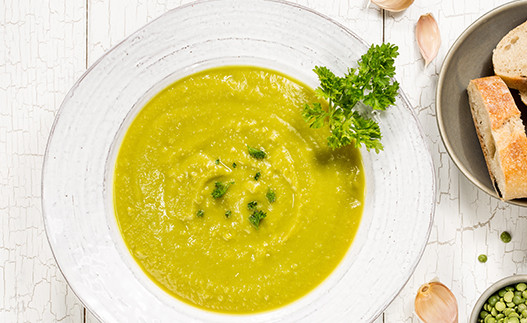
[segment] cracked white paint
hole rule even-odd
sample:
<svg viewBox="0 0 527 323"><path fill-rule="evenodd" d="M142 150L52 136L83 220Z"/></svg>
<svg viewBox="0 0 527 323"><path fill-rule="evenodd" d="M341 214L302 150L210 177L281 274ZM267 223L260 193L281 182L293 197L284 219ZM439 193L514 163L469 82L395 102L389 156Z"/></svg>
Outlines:
<svg viewBox="0 0 527 323"><path fill-rule="evenodd" d="M4 0L0 5L0 309L0 322L98 322L89 312L84 318L84 310L58 270L48 245L43 227L40 202L40 171L47 137L57 110L65 94L77 78L107 50L131 33L168 10L191 1L161 0L74 0L70 1ZM397 44L400 49L397 77L412 104L426 134L436 169L438 191L435 223L424 255L412 278L384 314L384 322L418 322L412 308L415 292L421 284L436 277L452 288L459 301L460 321L465 321L477 296L493 281L515 272L526 272L527 228L527 210L505 204L489 197L469 183L454 166L440 140L435 119L435 90L440 67L449 47L466 27L484 13L509 0L443 0L417 1L405 12L394 14L386 13L383 26L383 14L373 5L366 9L368 0L297 0L293 2L310 7L340 22L371 43L378 43L383 40ZM420 15L432 11L439 24L443 42L437 58L425 69L414 39L415 23ZM505 246L498 238L502 230L510 230L514 240ZM488 262L482 265L476 261L479 253L488 254Z"/></svg>
<svg viewBox="0 0 527 323"><path fill-rule="evenodd" d="M56 112L65 94L84 70L85 44L85 29L84 25L85 8L83 2L43 1L29 1L13 0L0 2L0 231L0 322L80 322L83 318L83 307L66 283L57 267L45 236L41 211L40 190L41 165L48 134Z"/></svg>
<svg viewBox="0 0 527 323"><path fill-rule="evenodd" d="M505 276L515 273L525 273L527 269L525 262L527 246L527 209L509 205L492 198L472 185L458 170L449 157L440 139L435 117L435 91L440 68L447 51L464 29L484 13L508 1L487 0L483 1L447 1L433 0L425 2L417 1L403 14L387 14L385 40L399 44L400 56L397 61L398 69L397 76L415 110L426 134L435 165L438 189L435 223L425 252L414 274L401 293L385 312L385 322L419 322L413 311L413 301L417 290L421 284L436 277L452 289L458 300L460 322L466 322L476 300L487 286ZM420 15L432 12L438 23L442 38L442 45L437 58L425 69L424 64L415 41L415 25ZM503 230L511 231L514 240L507 245L500 241L499 236ZM488 255L488 261L484 264L478 263L477 256L482 253Z"/></svg>

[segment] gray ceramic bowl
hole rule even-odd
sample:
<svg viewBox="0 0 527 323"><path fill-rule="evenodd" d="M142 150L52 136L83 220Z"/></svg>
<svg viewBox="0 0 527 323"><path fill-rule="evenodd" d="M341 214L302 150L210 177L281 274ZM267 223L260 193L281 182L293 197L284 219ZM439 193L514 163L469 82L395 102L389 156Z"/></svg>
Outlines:
<svg viewBox="0 0 527 323"><path fill-rule="evenodd" d="M436 96L436 112L439 130L447 151L460 171L475 185L492 196L498 197L490 178L477 136L471 115L466 88L471 79L487 76L494 75L492 64L492 52L502 37L515 27L527 20L527 1L515 1L499 7L484 15L467 28L454 44L448 53L443 64L439 77ZM522 113L523 122L527 125L527 108L521 103L515 90L512 90L513 94ZM527 207L527 199L515 199L507 202Z"/></svg>
<svg viewBox="0 0 527 323"><path fill-rule="evenodd" d="M516 284L522 282L527 282L527 274L520 274L518 275L513 275L502 279L488 287L485 291L480 297L475 304L470 317L469 323L476 323L480 312L487 299L495 293L500 289L507 286Z"/></svg>

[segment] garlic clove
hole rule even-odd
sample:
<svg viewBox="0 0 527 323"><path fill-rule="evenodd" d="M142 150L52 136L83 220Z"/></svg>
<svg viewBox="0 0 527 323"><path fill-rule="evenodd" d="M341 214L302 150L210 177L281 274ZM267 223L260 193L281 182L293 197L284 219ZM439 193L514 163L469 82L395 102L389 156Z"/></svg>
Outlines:
<svg viewBox="0 0 527 323"><path fill-rule="evenodd" d="M415 0L372 0L370 1L383 9L394 12L399 12L404 10L408 8L414 1Z"/></svg>
<svg viewBox="0 0 527 323"><path fill-rule="evenodd" d="M439 282L431 282L422 285L419 289L415 299L415 312L424 323L458 323L458 307L456 299L452 292L444 285Z"/></svg>
<svg viewBox="0 0 527 323"><path fill-rule="evenodd" d="M425 67L435 58L437 54L441 44L441 39L439 29L436 21L430 12L429 14L422 15L419 19L416 26L416 37L419 48L421 54L425 60Z"/></svg>

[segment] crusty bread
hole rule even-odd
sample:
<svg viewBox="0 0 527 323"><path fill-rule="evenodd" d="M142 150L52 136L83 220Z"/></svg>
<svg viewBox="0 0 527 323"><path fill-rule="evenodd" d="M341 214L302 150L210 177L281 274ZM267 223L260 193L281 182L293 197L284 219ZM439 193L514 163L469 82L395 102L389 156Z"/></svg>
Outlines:
<svg viewBox="0 0 527 323"><path fill-rule="evenodd" d="M524 126L520 118L520 113L507 86L499 76L491 76L470 81L468 88L469 101L474 122L491 178L504 200L527 197L527 138Z"/></svg>
<svg viewBox="0 0 527 323"><path fill-rule="evenodd" d="M520 94L521 101L526 105L527 105L527 92L522 92L518 93Z"/></svg>
<svg viewBox="0 0 527 323"><path fill-rule="evenodd" d="M524 54L527 53L527 21L511 30L507 35L502 38L494 50L492 58L495 74L501 77L510 88L520 90L520 92L527 92L527 55Z"/></svg>

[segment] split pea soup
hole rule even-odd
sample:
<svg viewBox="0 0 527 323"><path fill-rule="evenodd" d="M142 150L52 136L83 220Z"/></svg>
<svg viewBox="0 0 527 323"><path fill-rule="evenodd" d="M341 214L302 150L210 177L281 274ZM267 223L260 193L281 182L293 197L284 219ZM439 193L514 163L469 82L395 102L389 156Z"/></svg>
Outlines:
<svg viewBox="0 0 527 323"><path fill-rule="evenodd" d="M301 113L305 103L318 101L314 91L305 85L276 71L248 66L230 66L206 70L178 80L153 97L136 116L126 133L117 156L114 177L114 206L119 228L127 248L146 275L161 288L181 301L206 310L228 313L251 313L275 309L298 299L312 290L331 274L349 249L360 222L364 198L364 175L360 153L357 149L348 147L332 150L326 144L327 130L309 128Z"/></svg>

